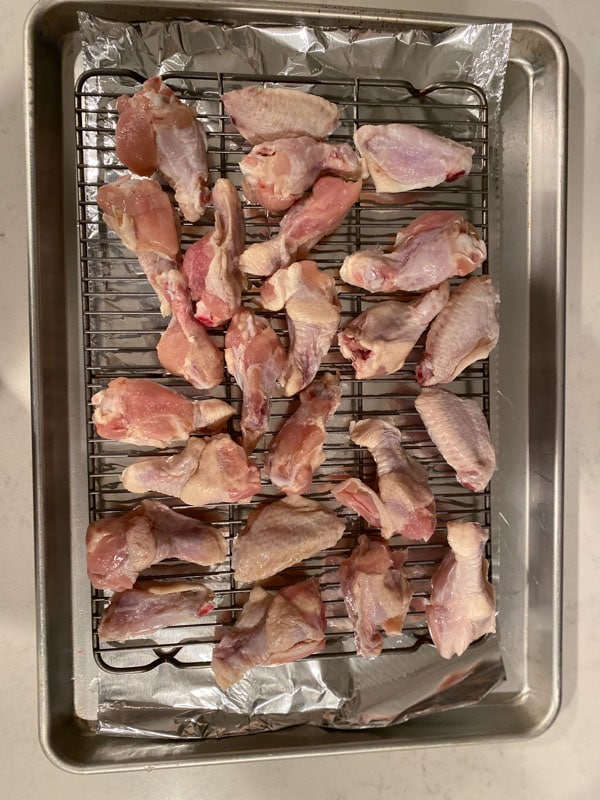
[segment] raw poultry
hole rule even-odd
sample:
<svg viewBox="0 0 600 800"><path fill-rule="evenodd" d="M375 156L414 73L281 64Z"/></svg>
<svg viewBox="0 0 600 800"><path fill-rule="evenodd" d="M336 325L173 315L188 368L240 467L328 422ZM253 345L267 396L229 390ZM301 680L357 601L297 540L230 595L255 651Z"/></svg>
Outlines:
<svg viewBox="0 0 600 800"><path fill-rule="evenodd" d="M306 257L315 245L322 239L336 230L350 209L360 199L361 181L347 182L340 178L326 176L318 179L314 185L311 193L293 205L279 222L279 234L266 241L253 244L244 251L240 257L239 264L241 270L251 275L262 276L270 276L280 268L288 266L297 259Z"/></svg>
<svg viewBox="0 0 600 800"><path fill-rule="evenodd" d="M149 176L158 169L175 191L175 198L185 218L192 222L197 221L202 215L208 199L208 171L205 132L193 109L180 101L171 89L158 76L145 81L140 91L132 96L122 95L117 102L119 117L116 133L116 152L122 163L138 175Z"/></svg>
<svg viewBox="0 0 600 800"><path fill-rule="evenodd" d="M227 631L213 650L212 667L218 685L224 690L238 681L250 670L257 667L271 666L289 663L306 657L321 650L325 643L325 611L320 595L317 581L310 580L288 586L275 593L266 591L260 587L254 587L233 627Z"/></svg>
<svg viewBox="0 0 600 800"><path fill-rule="evenodd" d="M338 334L338 341L341 353L351 361L358 379L366 379L392 374L402 368L406 359L420 337L434 317L441 311L449 299L450 291L448 283L444 282L439 288L431 291L419 298L408 303L393 300L380 302L372 306L350 322L348 326Z"/></svg>
<svg viewBox="0 0 600 800"><path fill-rule="evenodd" d="M333 278L320 271L314 261L300 261L280 270L263 284L260 291L261 303L266 310L277 311L285 307L290 341L290 346L287 365L280 379L286 395L291 396L305 388L314 378L324 357L329 350L339 324L341 306L337 294Z"/></svg>
<svg viewBox="0 0 600 800"><path fill-rule="evenodd" d="M428 626L434 643L443 658L450 659L454 654L461 655L471 643L485 634L495 632L495 589L487 579L488 565L483 553L489 535L477 523L449 522L448 527L448 540L451 550L445 557L433 576L430 603L425 610Z"/></svg>
<svg viewBox="0 0 600 800"><path fill-rule="evenodd" d="M338 408L341 397L339 376L326 372L322 377L312 382L300 395L300 406L285 422L271 443L265 466L265 473L275 485L288 495L303 494L310 490L315 472L327 458L323 448L326 435L325 425Z"/></svg>
<svg viewBox="0 0 600 800"><path fill-rule="evenodd" d="M432 289L451 277L467 275L481 265L487 256L486 246L473 226L457 213L450 211L432 211L419 216L397 234L393 249L389 252L378 250L360 250L346 257L340 271L340 276L346 283L360 287L370 292L421 291Z"/></svg>
<svg viewBox="0 0 600 800"><path fill-rule="evenodd" d="M343 534L345 523L321 503L311 499L294 495L271 503L254 511L249 517L243 531L234 542L232 560L236 580L246 583L264 580L336 544Z"/></svg>
<svg viewBox="0 0 600 800"><path fill-rule="evenodd" d="M142 446L165 447L179 441L185 441L192 432L215 432L222 428L234 413L234 408L219 399L193 400L154 381L120 377L109 382L108 387L94 394L91 399L94 408L93 419L98 435L104 438Z"/></svg>
<svg viewBox="0 0 600 800"><path fill-rule="evenodd" d="M216 528L176 512L156 501L144 500L128 513L105 517L89 524L86 535L87 568L89 578L94 588L121 591L131 588L142 571L163 560L174 558L191 563L206 566L224 561L227 554L226 540Z"/></svg>
<svg viewBox="0 0 600 800"><path fill-rule="evenodd" d="M278 337L265 318L255 315L249 308L241 308L232 318L225 336L225 359L228 371L235 379L242 392L241 430L245 452L252 452L261 437L269 429L269 402L277 381L285 366L287 358L285 350Z"/></svg>

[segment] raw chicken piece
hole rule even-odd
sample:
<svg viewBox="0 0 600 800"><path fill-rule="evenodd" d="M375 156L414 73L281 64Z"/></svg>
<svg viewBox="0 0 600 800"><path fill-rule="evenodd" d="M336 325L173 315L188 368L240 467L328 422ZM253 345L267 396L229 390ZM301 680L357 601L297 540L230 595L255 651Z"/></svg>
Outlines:
<svg viewBox="0 0 600 800"><path fill-rule="evenodd" d="M314 500L298 496L290 496L274 502L256 510L249 517L243 532L236 539L233 546L232 565L235 571L235 580L246 583L260 581L270 577L336 544L344 532L345 523L322 504Z"/></svg>
<svg viewBox="0 0 600 800"><path fill-rule="evenodd" d="M450 294L449 286L446 281L438 288L411 302L385 301L369 308L353 320L349 324L338 336L338 340L341 353L351 361L358 379L366 379L394 373L402 368L407 357L430 322L442 309L448 301Z"/></svg>
<svg viewBox="0 0 600 800"><path fill-rule="evenodd" d="M169 583L157 581L146 581L136 584L133 589L114 594L102 615L98 628L99 641L123 641L147 636L161 629L172 626L192 625L215 608L213 592L203 584L183 581Z"/></svg>
<svg viewBox="0 0 600 800"><path fill-rule="evenodd" d="M222 400L213 399L194 401L162 385L146 379L130 379L122 377L111 381L107 388L93 395L91 401L95 407L93 419L98 435L105 438L143 446L166 447L178 441L185 441L193 431L215 432L222 428L230 417L235 413L233 408Z"/></svg>
<svg viewBox="0 0 600 800"><path fill-rule="evenodd" d="M141 266L161 302L161 312L164 316L170 313L170 307L163 288L162 283L165 273L177 267L179 252L179 230L174 211L167 195L156 181L137 178L127 175L114 182L101 186L97 193L97 202L103 213L103 220L118 235L125 246L136 253Z"/></svg>
<svg viewBox="0 0 600 800"><path fill-rule="evenodd" d="M372 527L380 529L384 538L390 538L394 532L391 516L382 500L375 491L358 478L351 477L337 484L331 491L332 495L341 503L362 516Z"/></svg>
<svg viewBox="0 0 600 800"><path fill-rule="evenodd" d="M266 209L272 211L282 211L288 208L309 189L320 175L329 174L350 180L356 180L362 177L362 168L353 150L346 144L332 144L316 141L309 137L304 136L293 138L281 139L255 146L239 163L243 175L242 188L247 199L251 202L260 204Z"/></svg>
<svg viewBox="0 0 600 800"><path fill-rule="evenodd" d="M326 435L325 425L339 405L341 397L339 376L326 372L321 378L314 381L300 394L300 406L284 424L271 444L265 467L265 473L274 485L278 486L285 494L292 495L302 494L310 490L314 473L326 458L323 446Z"/></svg>
<svg viewBox="0 0 600 800"><path fill-rule="evenodd" d="M433 576L430 603L426 608L426 617L430 633L434 643L443 658L449 659L455 654L460 656L472 642L485 634L495 632L495 589L487 579L488 563L483 557L488 535L477 523L449 522L448 527L448 540L451 550L445 557Z"/></svg>
<svg viewBox="0 0 600 800"><path fill-rule="evenodd" d="M300 261L280 270L263 284L260 291L262 305L265 309L277 311L285 307L290 340L290 348L287 366L280 379L286 395L291 396L305 388L314 378L324 357L328 352L338 327L341 307L333 278L319 271L314 261Z"/></svg>
<svg viewBox="0 0 600 800"><path fill-rule="evenodd" d="M297 661L321 650L325 643L325 611L320 595L317 581L310 580L288 586L275 593L266 591L260 587L254 587L232 629L227 632L213 650L212 667L218 685L224 690L238 681L251 669L261 666L273 666Z"/></svg>
<svg viewBox="0 0 600 800"><path fill-rule="evenodd" d="M461 216L451 211L433 211L421 215L398 233L392 251L388 253L378 250L358 251L346 257L340 271L340 276L346 283L360 287L372 292L391 292L399 290L411 292L428 290L437 286L450 277L469 274L484 262L487 256L485 243L481 240L475 228Z"/></svg>
<svg viewBox="0 0 600 800"><path fill-rule="evenodd" d="M360 127L354 136L354 142L363 157L378 192L404 192L426 187L433 187L446 181L452 181L471 171L474 149L437 135L426 129L402 123L393 123L385 125L365 125Z"/></svg>
<svg viewBox="0 0 600 800"><path fill-rule="evenodd" d="M373 524L380 517L377 527L381 528L382 537L388 538L394 534L400 534L409 539L427 541L436 529L435 498L427 485L427 472L419 462L407 454L402 445L400 431L393 425L382 420L368 419L350 425L350 437L354 443L369 449L377 465L378 488L377 493L386 513L381 517L376 504L371 504L371 519L366 519ZM361 490L358 510L360 514L368 499L365 492ZM354 509L349 499L343 501Z"/></svg>
<svg viewBox="0 0 600 800"><path fill-rule="evenodd" d="M228 179L219 179L213 188L212 197L215 219L215 229L193 244L185 253L182 270L187 279L192 299L196 301L195 316L201 323L209 327L217 326L228 320L241 305L241 292L244 277L238 267L238 258L244 247L245 229L243 213L237 190Z"/></svg>
<svg viewBox="0 0 600 800"><path fill-rule="evenodd" d="M252 275L269 276L281 268L289 265L298 258L304 258L319 241L336 230L351 207L360 197L361 181L347 182L339 178L325 176L318 179L315 183L311 194L300 200L289 210L281 220L278 235L265 242L254 243L240 255L239 265L241 270Z"/></svg>
<svg viewBox="0 0 600 800"><path fill-rule="evenodd" d="M123 591L133 586L140 572L161 561L173 558L205 566L223 562L227 555L227 544L220 532L213 527L174 511L155 501L145 500L128 513L103 518L90 524L86 533L87 568L89 578L94 588Z"/></svg>
<svg viewBox="0 0 600 800"><path fill-rule="evenodd" d="M424 355L417 369L417 380L423 386L429 386L441 383L449 383L468 366L477 360L485 358L496 345L499 337L499 327L496 315L496 307L498 296L489 276L472 276L452 294L448 303L431 325L426 341Z"/></svg>
<svg viewBox="0 0 600 800"><path fill-rule="evenodd" d="M433 442L445 460L456 471L458 483L476 492L483 491L487 486L496 468L496 458L485 416L475 400L457 396L443 388L424 388L415 402L415 406L421 417Z"/></svg>
<svg viewBox="0 0 600 800"><path fill-rule="evenodd" d="M251 452L263 434L269 427L269 400L278 379L286 364L286 353L277 335L265 318L254 315L248 308L242 308L233 316L225 337L225 358L228 370L234 377L243 394L241 426L244 447L247 452Z"/></svg>
<svg viewBox="0 0 600 800"><path fill-rule="evenodd" d="M339 125L339 112L336 105L316 95L300 90L269 88L250 86L243 89L226 92L222 96L223 104L233 123L244 138L253 145L290 137L309 136L315 139L325 139Z"/></svg>
<svg viewBox="0 0 600 800"><path fill-rule="evenodd" d="M119 117L116 133L116 151L119 158L131 171L139 175L150 176L157 168L175 190L175 198L185 218L192 222L198 220L204 211L208 196L207 188L208 174L205 132L193 109L181 102L170 88L158 77L153 77L144 83L141 90L131 97L126 95L120 97L117 102Z"/></svg>
<svg viewBox="0 0 600 800"><path fill-rule="evenodd" d="M403 568L406 557L405 551L392 554L385 542L362 535L350 557L341 563L339 569L341 589L348 614L354 626L357 654L367 657L380 655L383 644L380 628L388 635L400 635L408 611L413 592Z"/></svg>
<svg viewBox="0 0 600 800"><path fill-rule="evenodd" d="M233 442L228 434L219 434L211 438L190 438L185 448L177 454L170 456L157 456L136 462L124 470L121 477L124 487L133 494L154 491L178 497L186 504L200 506L222 503L241 503L249 501L260 489L260 473L258 467L248 460L242 447Z"/></svg>
<svg viewBox="0 0 600 800"><path fill-rule="evenodd" d="M188 293L186 279L179 271L173 270L166 273L163 284L166 296L173 310L173 317L169 325L162 335L157 348L158 359L163 367L174 375L181 376L197 389L204 390L214 388L224 379L223 354L208 334L205 328L193 317L191 299Z"/></svg>

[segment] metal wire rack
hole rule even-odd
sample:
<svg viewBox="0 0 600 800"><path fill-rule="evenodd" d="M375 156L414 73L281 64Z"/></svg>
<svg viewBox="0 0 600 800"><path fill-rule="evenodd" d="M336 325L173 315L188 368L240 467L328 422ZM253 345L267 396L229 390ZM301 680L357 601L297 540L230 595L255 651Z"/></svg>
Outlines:
<svg viewBox="0 0 600 800"><path fill-rule="evenodd" d="M230 124L220 99L223 92L249 84L305 88L339 104L341 123L331 140L350 143L357 126L369 122L411 122L470 145L475 150L472 173L459 182L408 194L398 203L378 205L365 185L363 194L336 232L321 242L311 255L323 270L335 276L342 305L342 326L374 302L389 299L387 295L367 296L339 282L338 271L345 255L359 248L392 244L397 230L426 209L453 209L470 219L487 242L488 210L488 125L486 97L478 87L465 83L441 83L419 90L404 81L344 80L171 72L162 76L184 101L192 105L207 129L211 182L225 176L240 186L239 160L250 147ZM145 77L126 70L87 71L78 79L75 92L78 209L84 369L87 404L87 448L90 521L130 509L137 501L118 482L122 469L149 450L99 439L91 421L91 396L115 377L149 377L195 398L202 394L161 368L154 351L164 324L157 301L135 258L102 222L96 202L97 188L126 171L115 155L116 99L139 88ZM429 639L423 613L432 574L445 552L445 522L464 517L490 527L490 491L475 495L457 484L452 473L427 436L413 403L418 388L413 375L424 345L421 340L396 376L356 382L352 367L333 346L320 371L338 370L342 383L342 405L327 427L327 460L315 477L312 494L330 504L347 521L347 532L336 547L289 570L269 585L295 577L319 576L327 614L327 645L318 658L354 653L352 631L340 593L336 566L351 550L358 534L369 530L365 522L347 509L336 507L326 487L342 473L357 475L368 483L374 481L374 465L369 455L348 440L349 421L371 416L387 417L402 429L404 444L427 468L437 504L439 528L428 543L408 543L395 536L391 547L409 546L407 569L415 595L402 635L386 640L385 649L416 649ZM97 664L107 671L145 672L166 661L179 668L209 664L212 645L236 619L249 590L235 584L229 558L225 564L206 569L177 562L163 562L145 573L153 578L202 577L215 592L217 609L193 626L169 628L148 639L120 644L99 643L97 632L99 618L108 601L108 593L91 590L92 647ZM209 510L211 521L222 530L230 546L253 507L278 494L264 479L261 494L244 506L220 505ZM477 398L489 416L489 364L484 360L471 366L449 387L458 394ZM247 243L270 237L280 218L246 202ZM254 455L260 464L271 439L298 401L276 396L271 403L271 431ZM202 225L184 223L182 230L183 251L211 226L210 209ZM227 400L239 409L241 394L229 375L211 395ZM172 507L206 518L207 509L189 509L170 498L158 498ZM260 282L253 279L243 301L256 305ZM239 435L238 415L230 423L230 434ZM283 314L265 314L276 318L285 339ZM223 329L211 333L222 345Z"/></svg>

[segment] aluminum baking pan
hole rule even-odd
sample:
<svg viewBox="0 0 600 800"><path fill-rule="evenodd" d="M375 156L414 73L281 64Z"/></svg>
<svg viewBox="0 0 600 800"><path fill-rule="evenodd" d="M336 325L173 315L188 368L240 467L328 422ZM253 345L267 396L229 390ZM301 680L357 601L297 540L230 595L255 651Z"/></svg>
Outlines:
<svg viewBox="0 0 600 800"><path fill-rule="evenodd" d="M560 604L563 398L564 210L567 69L564 49L554 34L535 24L515 23L501 120L504 133L499 266L503 339L498 358L500 465L506 477L495 500L500 534L494 554L508 681L479 705L413 721L386 730L337 732L301 727L260 735L208 741L157 742L93 735L93 712L75 698L92 674L75 646L89 626L89 609L81 599L90 595L82 562L69 554L81 552L81 533L88 521L82 500L87 494L82 412L77 250L74 180L73 65L78 52L76 8L119 19L155 19L181 16L235 23L276 21L347 27L421 27L440 30L474 19L407 16L394 12L360 13L350 9L320 14L312 7L289 6L283 11L232 4L141 4L49 3L36 8L27 25L27 103L29 142L31 321L40 673L40 719L42 744L49 756L63 767L78 770L128 769L150 765L213 763L238 759L358 751L529 736L544 730L557 714L560 698ZM49 206L48 196L63 198Z"/></svg>

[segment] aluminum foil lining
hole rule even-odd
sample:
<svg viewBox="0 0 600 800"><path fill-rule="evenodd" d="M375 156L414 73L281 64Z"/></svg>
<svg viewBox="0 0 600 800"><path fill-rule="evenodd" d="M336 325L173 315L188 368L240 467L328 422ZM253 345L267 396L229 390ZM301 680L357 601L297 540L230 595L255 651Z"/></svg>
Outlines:
<svg viewBox="0 0 600 800"><path fill-rule="evenodd" d="M341 729L391 726L414 717L476 703L505 678L498 636L489 636L452 661L443 660L431 645L415 641L413 648L387 651L374 660L343 653L278 667L256 669L224 693L216 685L210 668L178 669L166 663L147 673L98 673L98 731L114 735L171 738L213 738L261 732L302 724ZM101 19L85 13L78 13L83 53L76 70L107 68L128 69L146 77L167 72L223 72L231 74L306 76L308 88L311 78L334 79L353 77L367 79L401 78L420 88L442 81L462 81L475 84L486 93L489 105L491 189L498 185L499 113L511 35L511 24L470 25L438 33L427 31L322 30L306 26L228 26L189 20L130 24ZM108 92L116 88L113 76L98 77L100 90Z"/></svg>

